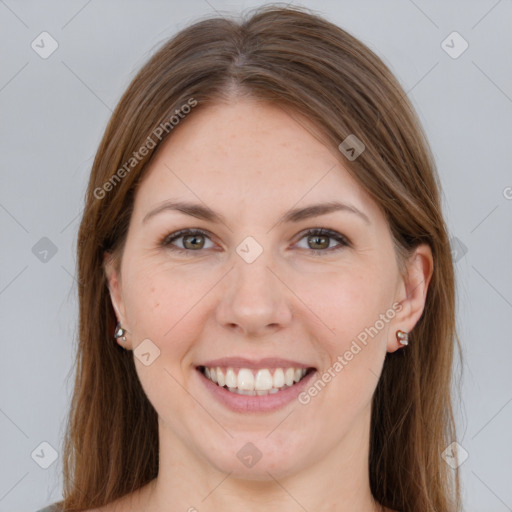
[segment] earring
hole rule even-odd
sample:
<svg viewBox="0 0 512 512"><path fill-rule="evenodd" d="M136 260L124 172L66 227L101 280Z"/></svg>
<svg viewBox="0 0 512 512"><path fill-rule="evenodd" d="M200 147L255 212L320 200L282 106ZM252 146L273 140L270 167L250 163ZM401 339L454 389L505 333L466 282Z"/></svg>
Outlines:
<svg viewBox="0 0 512 512"><path fill-rule="evenodd" d="M404 345L408 345L409 337L409 333L399 330L396 333L397 339L401 345L406 346Z"/></svg>
<svg viewBox="0 0 512 512"><path fill-rule="evenodd" d="M117 340L117 339L121 339L122 343L126 341L126 335L125 337L126 331L126 330L121 327L121 323L119 321L118 323L115 330L114 338Z"/></svg>

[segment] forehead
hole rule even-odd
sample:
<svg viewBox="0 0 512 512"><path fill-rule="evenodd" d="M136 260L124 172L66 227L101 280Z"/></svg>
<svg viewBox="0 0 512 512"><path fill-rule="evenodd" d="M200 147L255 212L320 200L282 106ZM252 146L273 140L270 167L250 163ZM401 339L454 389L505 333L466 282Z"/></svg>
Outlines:
<svg viewBox="0 0 512 512"><path fill-rule="evenodd" d="M274 208L280 211L290 208L298 203L344 200L367 212L369 216L378 214L378 209L369 196L344 167L343 158L336 148L331 148L320 138L311 133L312 125L306 120L267 103L244 99L228 103L217 103L197 110L178 125L159 149L146 173L136 197L136 209L142 213L160 202L180 197L203 202L211 206L233 207L240 215L252 205L261 214Z"/></svg>

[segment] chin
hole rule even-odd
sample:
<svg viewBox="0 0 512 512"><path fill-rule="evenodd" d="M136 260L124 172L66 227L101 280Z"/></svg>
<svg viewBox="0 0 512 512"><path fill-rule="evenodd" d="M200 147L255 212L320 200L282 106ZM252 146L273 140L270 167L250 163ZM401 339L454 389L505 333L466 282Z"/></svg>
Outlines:
<svg viewBox="0 0 512 512"><path fill-rule="evenodd" d="M222 449L217 447L212 458L211 451L206 457L210 464L222 473L228 473L233 478L255 481L267 481L273 477L277 479L284 478L299 472L303 468L307 466L304 450L289 441L284 445L276 435L276 439L267 438L265 433L258 436L238 436Z"/></svg>

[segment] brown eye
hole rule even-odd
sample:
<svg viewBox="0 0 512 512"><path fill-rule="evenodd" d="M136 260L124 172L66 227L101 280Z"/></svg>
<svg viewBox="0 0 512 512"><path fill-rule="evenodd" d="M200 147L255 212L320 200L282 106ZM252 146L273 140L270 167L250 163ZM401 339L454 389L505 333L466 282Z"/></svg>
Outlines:
<svg viewBox="0 0 512 512"><path fill-rule="evenodd" d="M171 234L167 236L162 240L161 245L175 252L185 254L189 254L195 252L202 252L203 249L209 249L213 247L213 243L211 242L210 237L207 233L200 230L194 230L186 229ZM205 246L208 241L210 242L210 246Z"/></svg>
<svg viewBox="0 0 512 512"><path fill-rule="evenodd" d="M329 237L324 235L312 235L308 236L308 243L311 248L315 250L320 250L329 248L330 242Z"/></svg>
<svg viewBox="0 0 512 512"><path fill-rule="evenodd" d="M306 238L307 247L299 247L303 249L310 249L310 252L316 255L325 254L329 254L333 252L350 246L350 243L346 237L335 231L323 228L317 229L311 229L302 234L302 237L299 241ZM330 247L333 240L339 244Z"/></svg>
<svg viewBox="0 0 512 512"><path fill-rule="evenodd" d="M183 239L183 246L187 249L202 249L205 243L203 235L188 235L182 237Z"/></svg>

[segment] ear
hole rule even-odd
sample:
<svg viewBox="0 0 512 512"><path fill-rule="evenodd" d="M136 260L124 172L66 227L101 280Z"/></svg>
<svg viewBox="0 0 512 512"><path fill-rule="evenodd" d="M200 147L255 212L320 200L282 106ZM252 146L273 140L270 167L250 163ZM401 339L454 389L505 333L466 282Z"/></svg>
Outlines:
<svg viewBox="0 0 512 512"><path fill-rule="evenodd" d="M111 253L105 252L103 266L109 290L112 305L117 317L117 321L121 323L122 327L128 331L126 320L126 316L125 307L123 299L121 279L119 261ZM124 343L122 346L126 348Z"/></svg>
<svg viewBox="0 0 512 512"><path fill-rule="evenodd" d="M421 244L415 250L407 262L405 274L399 278L395 300L401 305L394 319L387 348L388 352L393 352L402 347L396 337L396 331L399 329L406 332L412 331L414 327L421 317L425 306L428 288L433 272L433 259L431 249L428 244Z"/></svg>

